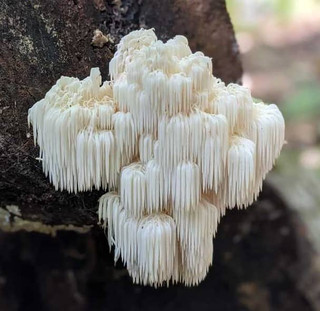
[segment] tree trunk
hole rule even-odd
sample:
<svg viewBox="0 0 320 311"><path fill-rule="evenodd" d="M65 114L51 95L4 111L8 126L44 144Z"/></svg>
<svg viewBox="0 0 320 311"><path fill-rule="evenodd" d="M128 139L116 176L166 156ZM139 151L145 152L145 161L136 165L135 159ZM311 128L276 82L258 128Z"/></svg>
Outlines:
<svg viewBox="0 0 320 311"><path fill-rule="evenodd" d="M42 172L41 166L36 159L38 150L33 144L33 139L27 125L27 111L36 101L40 100L61 75L83 78L88 75L91 67L100 67L104 79L108 79L108 64L121 37L131 31L141 27L154 28L159 38L165 40L177 34L187 35L192 51L200 50L213 59L214 74L226 82L240 82L242 73L238 49L231 23L223 0L157 0L117 0L113 1L99 0L87 1L83 0L63 1L42 0L28 1L0 0L0 26L1 30L0 67L0 230L0 310L87 310L195 310L274 310L312 310L304 291L297 288L297 276L295 272L309 263L307 258L302 263L299 248L302 238L296 234L298 219L290 211L271 186L266 185L259 201L246 211L230 211L222 221L215 243L214 265L206 280L199 287L190 289L178 286L156 290L133 285L122 265L114 267L112 254L108 254L108 245L103 233L97 226L97 201L102 192L97 191L75 194L56 192ZM113 39L100 48L91 45L94 29L98 29Z"/></svg>

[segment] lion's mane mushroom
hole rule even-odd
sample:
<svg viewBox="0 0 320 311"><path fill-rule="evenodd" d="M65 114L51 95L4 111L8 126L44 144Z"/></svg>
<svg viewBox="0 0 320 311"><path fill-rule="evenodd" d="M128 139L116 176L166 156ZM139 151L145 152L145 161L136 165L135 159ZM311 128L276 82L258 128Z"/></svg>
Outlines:
<svg viewBox="0 0 320 311"><path fill-rule="evenodd" d="M99 201L99 222L107 231L109 245L114 247L115 261L121 257L135 283L159 286L173 282L182 282L187 285L195 285L204 279L212 262L213 248L212 240L217 229L217 224L227 208L245 208L257 198L263 180L278 156L284 142L284 120L277 106L254 103L248 89L236 84L227 85L213 76L211 59L200 52L192 53L184 36L177 36L165 43L157 39L154 30L142 30L130 32L120 41L117 51L109 65L111 81L101 84L101 77L98 69L92 69L89 77L81 81L75 78L61 77L43 99L29 109L29 122L33 125L34 139L39 146L43 169L57 189L65 189L72 192L103 188L109 190Z"/></svg>

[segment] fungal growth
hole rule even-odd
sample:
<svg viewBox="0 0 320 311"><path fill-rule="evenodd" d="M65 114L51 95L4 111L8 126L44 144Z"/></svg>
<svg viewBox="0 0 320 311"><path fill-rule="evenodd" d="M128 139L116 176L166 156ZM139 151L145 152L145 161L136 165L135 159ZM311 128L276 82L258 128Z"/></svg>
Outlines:
<svg viewBox="0 0 320 311"><path fill-rule="evenodd" d="M106 231L110 248L114 248L114 261L121 258L134 282L155 287L177 282L181 282L189 286L196 285L204 279L212 262L213 252L213 240L220 219L228 208L245 208L256 199L261 189L263 180L278 156L284 142L284 120L277 106L254 102L248 89L236 84L227 85L213 76L211 59L200 52L192 53L184 36L177 36L165 43L157 39L154 30L134 31L123 37L109 66L111 81L102 83L99 69L93 68L89 77L81 81L76 78L61 77L41 101L37 102L29 111L28 120L33 126L34 139L40 148L43 170L57 190L73 192L104 189L108 192L99 199L99 222Z"/></svg>

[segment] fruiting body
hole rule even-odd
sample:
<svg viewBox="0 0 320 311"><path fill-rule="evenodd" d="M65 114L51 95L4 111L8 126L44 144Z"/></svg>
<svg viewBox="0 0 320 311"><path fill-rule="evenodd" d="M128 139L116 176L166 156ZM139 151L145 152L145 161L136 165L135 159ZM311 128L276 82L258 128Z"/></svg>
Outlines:
<svg viewBox="0 0 320 311"><path fill-rule="evenodd" d="M98 69L92 69L90 76L82 81L74 78L62 77L40 102L36 103L29 111L29 122L33 125L35 141L40 147L43 169L57 189L73 192L102 188L110 190L99 200L99 221L107 231L109 245L115 247L115 260L121 257L135 283L159 286L173 282L182 282L187 285L195 285L204 279L212 262L213 249L212 240L217 229L217 224L227 208L245 208L256 199L262 186L262 182L278 156L284 142L284 119L276 106L253 102L249 91L244 87L234 84L226 85L212 75L212 60L199 52L192 54L185 37L177 36L166 43L158 40L152 30L138 30L130 33L119 42L118 49L109 65L111 81L102 83Z"/></svg>

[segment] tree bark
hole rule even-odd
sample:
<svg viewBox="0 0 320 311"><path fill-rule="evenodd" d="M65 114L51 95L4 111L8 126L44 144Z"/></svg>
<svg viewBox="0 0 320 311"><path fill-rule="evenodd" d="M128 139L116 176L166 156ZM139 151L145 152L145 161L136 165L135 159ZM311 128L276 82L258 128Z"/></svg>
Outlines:
<svg viewBox="0 0 320 311"><path fill-rule="evenodd" d="M75 194L57 192L45 177L37 160L38 150L34 145L30 130L27 125L27 111L36 101L40 100L61 75L83 78L87 76L91 67L100 67L104 79L108 79L108 64L121 37L131 31L141 27L154 28L159 38L165 40L177 34L188 36L192 51L200 50L213 59L214 74L226 82L240 82L242 73L238 49L224 0L162 0L122 0L111 1L101 0L87 1L83 0L63 1L39 0L29 1L0 0L0 26L1 32L0 65L0 292L0 310L89 310L213 310L312 310L304 290L297 288L297 277L293 271L302 270L309 264L308 259L301 260L300 244L305 241L296 232L298 219L292 214L273 188L266 184L259 201L246 211L230 211L222 221L215 243L214 265L206 280L199 287L191 289L178 286L156 290L132 285L122 264L114 268L112 254L108 254L107 242L102 232L97 226L97 201L102 192L98 191ZM93 31L97 28L114 39L99 49L91 45Z"/></svg>
<svg viewBox="0 0 320 311"><path fill-rule="evenodd" d="M155 28L158 37L165 40L177 34L182 34L188 37L193 50L200 50L214 59L214 74L228 82L240 81L242 71L236 42L231 24L223 1L132 1L115 1L119 6L101 0L87 1L14 1L1 0L0 26L3 34L0 61L0 79L1 83L0 98L0 119L1 133L0 138L1 204L14 204L18 205L24 218L30 218L49 224L59 224L92 225L96 223L96 204L101 192L84 193L75 195L64 192L56 192L42 173L37 157L38 149L33 146L33 140L29 137L31 132L27 125L27 111L36 101L40 100L61 75L83 78L88 76L91 67L100 67L104 80L108 79L108 64L115 50L115 44L110 42L102 48L94 48L91 44L94 30L98 28L105 34L109 34L116 44L127 33L140 27Z"/></svg>

